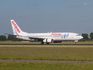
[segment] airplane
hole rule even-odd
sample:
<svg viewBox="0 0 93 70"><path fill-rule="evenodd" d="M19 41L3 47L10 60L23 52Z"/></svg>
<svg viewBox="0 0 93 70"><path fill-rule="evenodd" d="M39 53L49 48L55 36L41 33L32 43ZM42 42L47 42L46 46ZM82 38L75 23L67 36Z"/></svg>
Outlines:
<svg viewBox="0 0 93 70"><path fill-rule="evenodd" d="M45 44L54 43L61 43L63 41L74 41L74 44L76 44L76 42L79 42L77 41L81 39L84 38L80 35L76 33L70 32L61 32L55 33L57 32L53 33L52 32L44 33L28 33L21 30L14 20L10 20L11 22L13 32L13 36L14 36L19 39L30 41L33 39L40 41L41 41L41 44L47 43Z"/></svg>

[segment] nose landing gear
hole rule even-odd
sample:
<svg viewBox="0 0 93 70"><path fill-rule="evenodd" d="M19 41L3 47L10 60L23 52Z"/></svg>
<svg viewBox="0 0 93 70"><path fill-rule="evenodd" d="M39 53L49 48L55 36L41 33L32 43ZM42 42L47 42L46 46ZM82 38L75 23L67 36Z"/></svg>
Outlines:
<svg viewBox="0 0 93 70"><path fill-rule="evenodd" d="M75 46L77 41L78 43L78 40L75 40L74 43Z"/></svg>
<svg viewBox="0 0 93 70"><path fill-rule="evenodd" d="M74 45L76 45L76 42L74 42Z"/></svg>

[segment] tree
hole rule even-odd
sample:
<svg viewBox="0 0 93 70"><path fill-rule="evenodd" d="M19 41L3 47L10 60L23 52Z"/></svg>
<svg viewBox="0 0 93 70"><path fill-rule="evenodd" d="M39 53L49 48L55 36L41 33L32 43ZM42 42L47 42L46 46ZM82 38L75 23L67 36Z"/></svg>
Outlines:
<svg viewBox="0 0 93 70"><path fill-rule="evenodd" d="M88 34L86 33L82 33L83 39L88 40Z"/></svg>
<svg viewBox="0 0 93 70"><path fill-rule="evenodd" d="M8 35L8 40L14 41L18 41L20 40L11 35Z"/></svg>
<svg viewBox="0 0 93 70"><path fill-rule="evenodd" d="M91 32L90 35L91 39L93 39L93 32Z"/></svg>
<svg viewBox="0 0 93 70"><path fill-rule="evenodd" d="M6 40L6 36L2 35L0 35L0 39L1 41L5 41Z"/></svg>

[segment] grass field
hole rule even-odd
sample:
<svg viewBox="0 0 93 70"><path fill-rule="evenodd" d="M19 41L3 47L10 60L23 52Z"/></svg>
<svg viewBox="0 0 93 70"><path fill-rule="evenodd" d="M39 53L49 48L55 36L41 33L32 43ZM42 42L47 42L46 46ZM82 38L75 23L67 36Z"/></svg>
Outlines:
<svg viewBox="0 0 93 70"><path fill-rule="evenodd" d="M59 63L34 63L20 62L0 62L0 70L93 70L93 64L73 64L65 63L67 64Z"/></svg>
<svg viewBox="0 0 93 70"><path fill-rule="evenodd" d="M64 61L64 60L67 61L93 61L93 47L92 45L90 46L87 45L88 46L83 45L85 46L81 45L81 46L79 45L0 45L0 60L56 60L61 61L59 60ZM23 62L0 62L0 70L92 70L93 68L93 64L84 64L74 63L76 64L70 63L39 63ZM12 44L10 43L15 44L20 44L20 42L2 42L6 44L6 43L10 44L8 43ZM36 42L32 43L31 41L31 44L38 44L41 42ZM26 44L30 42L21 42L21 44L25 43ZM85 42L86 45L88 43L89 44L88 42ZM69 43L71 44L72 42L70 43L69 41L68 44ZM92 43L91 41L90 44L93 44ZM81 43L82 44L80 41L79 44ZM66 43L65 41L64 44Z"/></svg>
<svg viewBox="0 0 93 70"><path fill-rule="evenodd" d="M93 46L85 46L71 45L73 46L69 45L71 46L67 45L68 46L64 45L57 45L59 46L55 45L0 45L0 59L3 60L7 60L5 59L12 60L59 60L74 61L93 61Z"/></svg>

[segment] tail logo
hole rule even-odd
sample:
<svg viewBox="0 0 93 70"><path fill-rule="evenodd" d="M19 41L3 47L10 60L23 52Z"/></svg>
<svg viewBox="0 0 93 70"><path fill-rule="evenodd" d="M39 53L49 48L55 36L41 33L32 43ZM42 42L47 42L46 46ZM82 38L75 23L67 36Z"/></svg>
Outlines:
<svg viewBox="0 0 93 70"><path fill-rule="evenodd" d="M12 23L17 31L19 34L20 32L20 31L14 21L12 21Z"/></svg>

